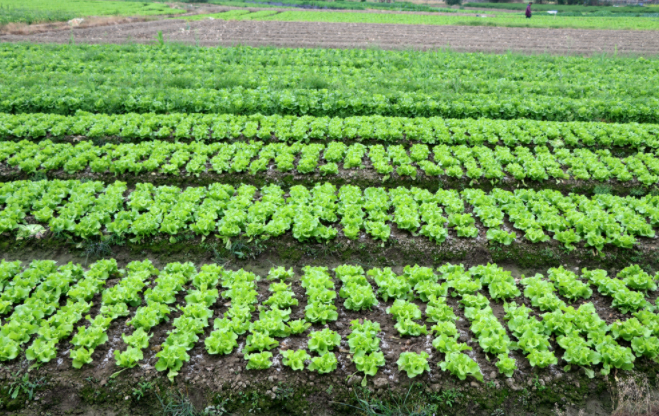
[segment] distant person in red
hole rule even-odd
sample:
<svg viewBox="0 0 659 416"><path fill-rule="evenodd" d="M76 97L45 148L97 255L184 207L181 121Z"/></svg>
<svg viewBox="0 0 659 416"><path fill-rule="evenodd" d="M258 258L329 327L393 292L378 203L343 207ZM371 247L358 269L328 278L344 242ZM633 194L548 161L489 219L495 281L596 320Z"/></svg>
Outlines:
<svg viewBox="0 0 659 416"><path fill-rule="evenodd" d="M526 10L525 14L526 18L531 18L532 14L531 9L532 2L530 2L527 7Z"/></svg>

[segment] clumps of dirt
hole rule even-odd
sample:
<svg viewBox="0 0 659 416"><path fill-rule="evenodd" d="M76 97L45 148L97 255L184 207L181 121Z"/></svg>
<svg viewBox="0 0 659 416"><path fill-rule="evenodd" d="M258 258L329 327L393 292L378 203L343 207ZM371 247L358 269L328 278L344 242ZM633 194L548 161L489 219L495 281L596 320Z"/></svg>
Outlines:
<svg viewBox="0 0 659 416"><path fill-rule="evenodd" d="M68 22L53 22L36 24L16 23L9 23L4 25L0 25L0 35L14 35L29 36L46 32L70 30L74 28L91 28L131 23L145 22L157 19L153 17L130 17L108 16L101 17L89 17L82 19L74 19Z"/></svg>

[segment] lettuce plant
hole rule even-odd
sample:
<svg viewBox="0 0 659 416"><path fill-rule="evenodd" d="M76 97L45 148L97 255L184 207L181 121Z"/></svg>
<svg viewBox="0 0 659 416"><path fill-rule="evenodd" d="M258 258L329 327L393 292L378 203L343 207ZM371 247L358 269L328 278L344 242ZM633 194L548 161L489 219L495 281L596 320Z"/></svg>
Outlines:
<svg viewBox="0 0 659 416"><path fill-rule="evenodd" d="M443 297L447 296L448 292L448 283L439 284L435 282L426 280L419 282L414 286L414 290L419 298L423 302L429 302L431 296L438 297Z"/></svg>
<svg viewBox="0 0 659 416"><path fill-rule="evenodd" d="M93 361L91 357L92 353L93 353L93 349L88 349L84 347L78 347L70 350L70 356L72 359L72 366L77 369L80 369L84 364L88 364Z"/></svg>
<svg viewBox="0 0 659 416"><path fill-rule="evenodd" d="M531 366L533 367L544 368L548 367L550 365L556 365L558 362L553 352L546 350L535 350L530 353L527 357Z"/></svg>
<svg viewBox="0 0 659 416"><path fill-rule="evenodd" d="M12 360L17 357L20 351L19 344L15 341L8 338L3 338L3 342L0 345L0 361L7 361Z"/></svg>
<svg viewBox="0 0 659 416"><path fill-rule="evenodd" d="M454 322L450 321L440 321L431 327L431 332L438 336L445 335L454 338L458 338L458 332Z"/></svg>
<svg viewBox="0 0 659 416"><path fill-rule="evenodd" d="M162 350L155 355L159 358L155 365L156 371L162 371L169 370L168 377L172 382L180 369L184 363L190 360L190 356L186 353L186 347L182 345L172 345L164 344Z"/></svg>
<svg viewBox="0 0 659 416"><path fill-rule="evenodd" d="M334 331L326 328L324 330L311 332L309 335L308 348L310 352L316 352L320 355L326 354L335 347L339 346L341 339L340 335Z"/></svg>
<svg viewBox="0 0 659 416"><path fill-rule="evenodd" d="M338 319L338 313L335 306L331 304L326 304L318 302L309 302L305 308L305 318L310 322L320 322L325 324L329 321L334 321Z"/></svg>
<svg viewBox="0 0 659 416"><path fill-rule="evenodd" d="M612 306L620 310L624 314L648 307L649 305L643 293L632 291L628 289L618 291L613 294L613 299Z"/></svg>
<svg viewBox="0 0 659 416"><path fill-rule="evenodd" d="M454 322L458 319L454 312L452 307L446 304L442 303L430 303L426 308L425 314L427 318L426 320L430 322L435 322L439 323L445 321L449 321Z"/></svg>
<svg viewBox="0 0 659 416"><path fill-rule="evenodd" d="M92 325L88 327L80 327L77 334L73 338L71 341L72 344L78 347L84 347L93 350L100 345L108 341L108 337L106 332L106 328Z"/></svg>
<svg viewBox="0 0 659 416"><path fill-rule="evenodd" d="M250 332L255 333L262 333L274 337L287 337L290 333L290 328L280 319L279 319L269 317L264 319L260 319L256 321L251 323L249 327Z"/></svg>
<svg viewBox="0 0 659 416"><path fill-rule="evenodd" d="M352 332L348 337L349 339L353 332L354 333L364 333L373 336L377 335L381 330L379 322L375 322L368 320L364 320L362 321L358 320L354 320L350 322Z"/></svg>
<svg viewBox="0 0 659 416"><path fill-rule="evenodd" d="M248 335L246 341L245 345L243 349L246 352L258 351L269 350L279 345L279 342L269 336L265 333L259 332L255 332L250 335Z"/></svg>
<svg viewBox="0 0 659 416"><path fill-rule="evenodd" d="M461 380L465 380L467 376L471 375L473 377L482 382L483 380L483 376L477 363L465 354L455 352L447 354L444 362L439 363L440 368L444 371L448 371L459 378Z"/></svg>
<svg viewBox="0 0 659 416"><path fill-rule="evenodd" d="M122 334L122 338L127 345L134 347L138 349L143 349L148 347L150 338L153 336L145 332L143 328L138 328L130 335Z"/></svg>
<svg viewBox="0 0 659 416"><path fill-rule="evenodd" d="M292 268L287 269L281 265L280 267L276 267L271 268L267 277L268 280L277 280L284 281L290 279L294 276L294 272Z"/></svg>
<svg viewBox="0 0 659 416"><path fill-rule="evenodd" d="M361 371L370 376L375 376L378 370L378 367L385 366L385 361L383 353L381 351L371 352L370 354L363 351L358 351L353 357L353 361L356 365L357 371Z"/></svg>
<svg viewBox="0 0 659 416"><path fill-rule="evenodd" d="M121 352L117 350L114 351L115 360L117 365L124 368L133 368L143 359L143 355L142 351L138 348L131 346L129 346L125 351Z"/></svg>
<svg viewBox="0 0 659 416"><path fill-rule="evenodd" d="M365 286L356 285L348 287L348 296L344 304L345 307L350 310L358 311L366 309L371 310L372 307L379 304L370 285Z"/></svg>
<svg viewBox="0 0 659 416"><path fill-rule="evenodd" d="M631 346L634 352L638 357L643 356L653 360L655 362L659 360L659 339L654 336L649 337L639 337L632 339Z"/></svg>
<svg viewBox="0 0 659 416"><path fill-rule="evenodd" d="M289 332L292 335L304 333L310 326L311 328L311 324L304 321L305 320L299 319L301 320L290 321L288 322Z"/></svg>
<svg viewBox="0 0 659 416"><path fill-rule="evenodd" d="M471 350L471 347L464 343L457 343L457 337L450 336L445 334L441 334L433 340L432 344L434 348L443 353L446 354L454 352L460 352L466 350Z"/></svg>
<svg viewBox="0 0 659 416"><path fill-rule="evenodd" d="M316 371L320 374L325 374L336 370L338 363L338 361L334 353L329 352L321 356L312 358L308 368L311 371Z"/></svg>
<svg viewBox="0 0 659 416"><path fill-rule="evenodd" d="M623 269L618 273L617 277L622 279L623 282L631 289L644 291L644 292L657 290L657 284L655 283L656 275L654 278L647 273L637 265L633 265Z"/></svg>
<svg viewBox="0 0 659 416"><path fill-rule="evenodd" d="M365 332L356 331L352 330L354 331L348 335L348 344L350 348L350 352L354 354L361 351L362 352L369 353L380 350L380 339L369 333Z"/></svg>
<svg viewBox="0 0 659 416"><path fill-rule="evenodd" d="M583 367L585 372L590 378L594 378L594 372L589 366L601 363L601 355L597 352L589 348L590 343L571 333L570 335L557 338L558 343L565 351L562 359L569 363L564 367L564 371L570 371L572 365L577 365Z"/></svg>
<svg viewBox="0 0 659 416"><path fill-rule="evenodd" d="M505 231L500 229L490 228L486 234L487 239L506 246L510 245L514 241L516 237L516 233L514 232L509 233Z"/></svg>
<svg viewBox="0 0 659 416"><path fill-rule="evenodd" d="M302 350L285 350L281 352L282 356L284 357L283 364L290 367L293 371L299 371L304 369L305 361L310 360L311 356L305 350L301 349Z"/></svg>
<svg viewBox="0 0 659 416"><path fill-rule="evenodd" d="M611 339L605 341L598 344L596 348L601 357L601 362L603 366L601 373L604 375L609 375L611 368L626 370L632 370L634 366L635 357L630 348L621 346Z"/></svg>
<svg viewBox="0 0 659 416"><path fill-rule="evenodd" d="M400 320L395 324L395 328L401 336L419 336L422 334L427 334L427 327L423 324L419 324L415 322L410 319L405 318Z"/></svg>
<svg viewBox="0 0 659 416"><path fill-rule="evenodd" d="M412 303L406 301L402 299L397 299L392 306L386 309L386 313L391 314L397 320L409 319L414 320L421 319L422 314L418 306Z"/></svg>
<svg viewBox="0 0 659 416"><path fill-rule="evenodd" d="M499 370L499 372L503 374L509 378L513 376L514 372L517 368L516 361L512 358L505 354L499 354L497 363L495 364Z"/></svg>
<svg viewBox="0 0 659 416"><path fill-rule="evenodd" d="M231 330L226 329L224 330L218 330L212 331L210 335L204 341L206 349L209 354L228 354L232 352L234 348L238 346L237 340L238 336Z"/></svg>
<svg viewBox="0 0 659 416"><path fill-rule="evenodd" d="M272 359L272 353L266 351L258 353L245 354L245 359L249 361L245 369L252 370L264 370L270 368L272 365L271 357Z"/></svg>
<svg viewBox="0 0 659 416"><path fill-rule="evenodd" d="M652 336L652 331L648 328L644 327L637 318L630 318L623 322L619 321L614 322L611 326L610 330L614 338L621 338L627 341L632 341L633 338L640 337L646 338Z"/></svg>
<svg viewBox="0 0 659 416"><path fill-rule="evenodd" d="M423 351L419 353L407 352L401 353L397 362L399 372L406 372L409 378L413 378L421 374L425 371L431 371L428 362L429 354Z"/></svg>
<svg viewBox="0 0 659 416"><path fill-rule="evenodd" d="M36 360L44 363L49 361L56 357L57 353L56 345L58 340L46 340L42 338L36 338L32 344L25 352L26 358L31 361Z"/></svg>

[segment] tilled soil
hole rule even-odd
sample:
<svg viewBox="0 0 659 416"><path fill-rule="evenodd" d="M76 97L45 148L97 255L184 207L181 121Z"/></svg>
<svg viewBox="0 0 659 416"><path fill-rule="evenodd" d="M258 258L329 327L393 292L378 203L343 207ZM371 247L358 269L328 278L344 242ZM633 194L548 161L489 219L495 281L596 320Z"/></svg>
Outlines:
<svg viewBox="0 0 659 416"><path fill-rule="evenodd" d="M86 43L123 43L128 42L153 43L161 30L166 41L195 44L202 46L235 45L290 47L359 48L379 47L385 49L413 48L418 49L449 48L456 51L501 53L510 51L524 53L581 54L613 53L651 55L659 53L659 32L647 31L557 29L451 26L302 22L205 20L192 22L174 19L139 23L118 24L113 26L73 29L69 31L53 31L30 35L0 35L0 41L11 42L23 41L68 43L72 41Z"/></svg>

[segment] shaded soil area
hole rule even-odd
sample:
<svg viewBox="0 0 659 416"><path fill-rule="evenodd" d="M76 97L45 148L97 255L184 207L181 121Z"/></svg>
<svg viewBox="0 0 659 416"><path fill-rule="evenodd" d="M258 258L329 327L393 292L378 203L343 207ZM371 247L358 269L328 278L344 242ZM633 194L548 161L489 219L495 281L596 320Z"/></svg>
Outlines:
<svg viewBox="0 0 659 416"><path fill-rule="evenodd" d="M578 267L609 269L626 267L631 264L638 264L646 270L659 270L659 260L657 256L657 239L643 239L632 249L620 249L610 245L605 246L601 256L580 242L573 251L568 251L556 240L534 244L522 241L517 241L508 246L487 242L483 225L476 223L480 235L474 239L457 237L456 231L451 229L445 242L437 244L424 237L417 237L404 230L399 230L395 224L391 224L391 238L385 243L371 239L364 234L356 240L350 240L343 236L341 231L336 239L323 243L308 241L302 244L293 238L290 232L278 237L265 240L233 239L228 242L211 235L204 240L192 234L180 234L175 241L171 241L168 235L160 235L138 242L112 239L105 241L74 241L45 232L42 239L16 240L7 233L0 235L0 257L26 259L76 256L91 261L101 256L108 256L127 261L152 256L163 261L224 262L263 262L270 265L314 265L342 264L347 263L373 267L395 267L400 265L457 263L472 264L514 264L519 268L544 268L572 264Z"/></svg>
<svg viewBox="0 0 659 416"><path fill-rule="evenodd" d="M0 35L0 41L11 42L24 41L66 43L72 42L93 43L154 43L158 32L162 31L165 41L210 46L230 46L237 45L291 47L364 48L402 49L407 48L424 49L447 48L458 51L474 52L478 51L500 53L506 52L568 54L620 53L625 54L652 55L659 53L659 32L643 31L556 29L452 26L301 22L204 20L191 22L174 19L139 23L119 24L110 26L46 32L30 35Z"/></svg>
<svg viewBox="0 0 659 416"><path fill-rule="evenodd" d="M526 188L538 190L553 189L567 194L572 193L588 195L603 191L620 196L633 195L637 197L646 193L659 191L657 186L647 187L636 179L624 182L613 179L605 181L572 179L564 180L520 180L508 175L497 181L481 178L472 180L466 176L457 178L446 175L436 176L426 175L419 167L416 177L400 175L395 171L387 175L380 174L374 169L370 160L365 157L361 168L345 169L341 164L337 174L322 175L318 168L312 173L300 173L296 170L284 172L278 170L272 161L265 171L254 174L247 172L228 172L218 173L212 170L212 165L207 163L205 172L192 174L183 169L173 174L158 172L130 173L93 172L89 167L77 173L68 173L61 169L45 172L26 173L15 167L11 167L4 163L0 163L0 182L43 179L54 180L93 180L108 183L122 181L133 187L138 183L151 183L157 186L172 185L184 188L190 186L208 186L217 182L226 183L234 185L249 184L259 187L274 183L284 186L302 185L311 188L318 183L331 183L338 187L349 184L363 188L370 187L394 188L399 187L411 187L424 188L434 192L438 189L459 189L468 188L481 189L488 192L496 188L513 191L519 188ZM300 156L296 157L296 167Z"/></svg>

